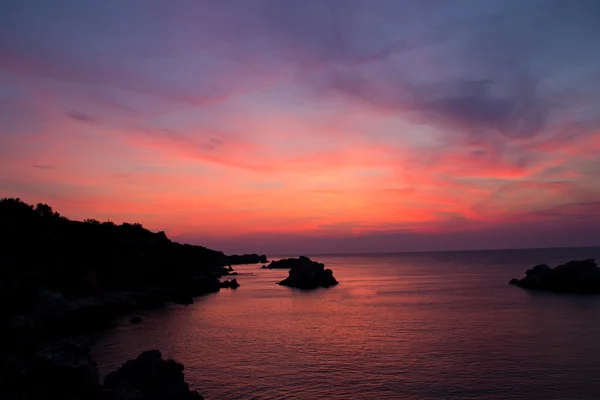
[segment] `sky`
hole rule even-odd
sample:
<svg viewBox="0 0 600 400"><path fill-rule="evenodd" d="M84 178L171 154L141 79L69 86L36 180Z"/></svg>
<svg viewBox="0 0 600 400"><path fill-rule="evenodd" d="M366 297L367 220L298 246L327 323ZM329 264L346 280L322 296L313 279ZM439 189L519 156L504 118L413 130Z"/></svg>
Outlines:
<svg viewBox="0 0 600 400"><path fill-rule="evenodd" d="M214 247L229 253L257 252L275 254L445 250L600 245L600 2L596 0L237 0L158 0L51 1L5 0L0 3L0 197L18 197L30 203L45 202L67 218L138 222L152 230L164 230L172 240Z"/></svg>

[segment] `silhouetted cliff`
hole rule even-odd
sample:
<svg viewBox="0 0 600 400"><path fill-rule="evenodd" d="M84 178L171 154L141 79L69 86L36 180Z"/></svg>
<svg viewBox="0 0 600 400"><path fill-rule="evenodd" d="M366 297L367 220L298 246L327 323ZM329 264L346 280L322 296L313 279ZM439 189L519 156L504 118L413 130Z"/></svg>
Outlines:
<svg viewBox="0 0 600 400"><path fill-rule="evenodd" d="M190 391L183 379L182 366L173 362L164 362L158 352L145 353L112 375L103 392L98 382L96 368L87 346L80 346L71 340L72 335L108 326L115 317L140 309L161 307L166 302L190 304L195 296L220 291L219 276L230 274L230 258L220 251L173 242L162 232L154 233L137 224L70 220L55 212L46 204L28 205L19 199L5 198L0 200L0 327L5 339L0 344L0 398L48 399L52 398L87 399L156 398L201 399L201 395ZM232 288L239 287L234 279L226 285ZM149 383L141 387L138 381ZM131 321L140 322L139 316ZM57 339L62 344L55 346Z"/></svg>
<svg viewBox="0 0 600 400"><path fill-rule="evenodd" d="M104 222L93 220L73 221L61 216L45 204L29 205L18 199L5 198L0 200L0 240L2 244L0 255L0 316L3 321L17 316L32 317L36 322L57 319L67 330L82 319L101 319L122 313L128 308L146 308L159 306L166 301L190 303L193 296L220 290L217 277L228 274L228 257L221 252L202 247L173 242L162 232L154 233L137 224Z"/></svg>

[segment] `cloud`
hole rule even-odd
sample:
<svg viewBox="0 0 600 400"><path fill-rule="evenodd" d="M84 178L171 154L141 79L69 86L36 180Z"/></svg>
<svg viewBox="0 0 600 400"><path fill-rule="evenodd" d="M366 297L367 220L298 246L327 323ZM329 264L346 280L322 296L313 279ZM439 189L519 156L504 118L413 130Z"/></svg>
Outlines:
<svg viewBox="0 0 600 400"><path fill-rule="evenodd" d="M90 124L97 124L99 121L94 117L85 113L76 111L72 111L67 114L69 118L73 119L73 120Z"/></svg>
<svg viewBox="0 0 600 400"><path fill-rule="evenodd" d="M49 165L32 165L33 168L41 169L52 170L56 168L55 166Z"/></svg>
<svg viewBox="0 0 600 400"><path fill-rule="evenodd" d="M509 137L529 137L538 134L546 122L547 107L542 99L536 98L534 84L530 79L523 79L516 82L514 92L504 97L492 94L494 82L489 80L481 81L459 81L454 85L456 90L450 93L439 90L430 97L418 101L414 106L414 110L423 114L423 120L434 120L435 116L439 116L446 122L455 123L462 127L481 133L496 131Z"/></svg>
<svg viewBox="0 0 600 400"><path fill-rule="evenodd" d="M528 137L536 135L544 128L549 110L545 101L536 97L535 90L535 82L527 78L514 81L510 90L505 87L498 90L508 92L504 94L495 94L495 86L501 86L490 80L461 80L416 86L408 82L401 82L390 79L367 78L354 74L346 75L342 74L334 78L331 83L333 90L359 100L384 112L400 112L420 123L430 124L479 135L494 132L509 137Z"/></svg>

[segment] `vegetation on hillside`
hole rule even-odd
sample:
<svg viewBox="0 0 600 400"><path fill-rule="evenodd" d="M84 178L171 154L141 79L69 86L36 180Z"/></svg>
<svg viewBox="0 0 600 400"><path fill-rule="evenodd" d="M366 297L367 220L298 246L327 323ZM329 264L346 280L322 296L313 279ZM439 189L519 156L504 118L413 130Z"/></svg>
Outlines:
<svg viewBox="0 0 600 400"><path fill-rule="evenodd" d="M62 216L46 204L29 205L17 198L2 198L0 202L0 241L2 245L0 252L0 291L4 301L15 302L25 307L31 291L41 287L58 291L72 298L91 296L114 291L133 291L156 286L165 286L227 264L227 257L224 253L199 246L186 245L173 242L162 232L154 233L135 223L125 223L118 225L110 221L102 222L91 219L83 221L74 221Z"/></svg>

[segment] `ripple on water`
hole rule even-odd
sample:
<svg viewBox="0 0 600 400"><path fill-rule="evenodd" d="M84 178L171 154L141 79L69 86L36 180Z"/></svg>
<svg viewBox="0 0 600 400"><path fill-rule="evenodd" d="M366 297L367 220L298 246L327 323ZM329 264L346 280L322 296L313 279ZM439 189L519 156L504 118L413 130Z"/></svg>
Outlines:
<svg viewBox="0 0 600 400"><path fill-rule="evenodd" d="M190 306L174 306L141 314L145 320L137 326L125 323L102 337L93 350L103 375L144 350L155 348L185 364L186 379L208 399L559 399L599 399L600 379L597 374L600 357L600 320L597 316L600 297L560 296L527 292L506 284L509 278L520 275L528 266L541 262L555 263L573 258L600 258L598 249L557 250L514 252L433 253L416 255L346 256L314 257L333 269L340 285L332 289L303 292L274 284L287 275L287 271L261 269L255 265L236 266L241 286L237 291L226 291L200 298Z"/></svg>

